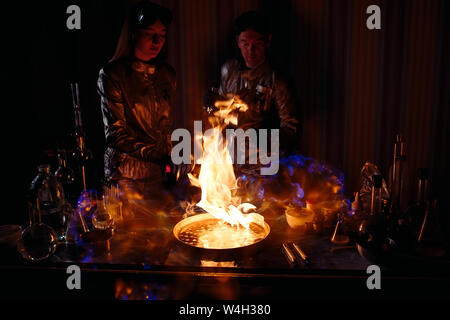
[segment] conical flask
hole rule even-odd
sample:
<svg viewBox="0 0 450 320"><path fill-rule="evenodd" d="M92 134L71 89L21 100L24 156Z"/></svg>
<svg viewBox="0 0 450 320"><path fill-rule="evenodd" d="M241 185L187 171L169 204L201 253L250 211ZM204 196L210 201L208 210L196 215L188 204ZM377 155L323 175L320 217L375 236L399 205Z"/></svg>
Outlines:
<svg viewBox="0 0 450 320"><path fill-rule="evenodd" d="M337 221L332 235L330 239L330 240L333 244L340 245L344 245L349 243L350 239L348 235L345 231L343 227L344 215L344 213L340 212L337 216Z"/></svg>
<svg viewBox="0 0 450 320"><path fill-rule="evenodd" d="M55 172L54 175L63 186L72 184L75 180L75 175L73 170L67 165L66 152L63 150L58 150L58 162L59 166Z"/></svg>

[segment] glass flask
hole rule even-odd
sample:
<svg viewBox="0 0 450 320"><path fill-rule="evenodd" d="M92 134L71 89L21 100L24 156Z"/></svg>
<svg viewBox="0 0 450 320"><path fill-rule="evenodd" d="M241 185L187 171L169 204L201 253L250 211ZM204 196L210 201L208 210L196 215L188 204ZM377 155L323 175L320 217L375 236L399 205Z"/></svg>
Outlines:
<svg viewBox="0 0 450 320"><path fill-rule="evenodd" d="M39 215L42 222L51 227L57 233L59 238L63 239L64 237L66 227L68 210L62 185L54 175L50 172L50 165L46 164L38 166L38 173L32 182L30 187L29 194L30 199L34 204L36 197L39 201Z"/></svg>
<svg viewBox="0 0 450 320"><path fill-rule="evenodd" d="M62 185L68 185L72 184L75 180L75 176L74 172L67 164L66 153L59 149L58 154L58 162L59 166L55 172L54 174L55 176Z"/></svg>
<svg viewBox="0 0 450 320"><path fill-rule="evenodd" d="M109 229L113 227L113 219L109 213L106 209L105 202L103 196L103 200L97 201L97 205L93 213L92 214L92 225L97 229L104 230Z"/></svg>
<svg viewBox="0 0 450 320"><path fill-rule="evenodd" d="M345 231L343 227L344 217L344 213L340 212L337 216L337 222L330 240L333 244L340 245L345 245L349 243L350 239L348 235Z"/></svg>
<svg viewBox="0 0 450 320"><path fill-rule="evenodd" d="M30 205L29 204L30 225L22 231L21 236L17 245L17 249L24 259L31 261L40 261L46 259L55 252L58 237L55 231L49 226L43 223L42 222L39 201L36 197L36 206Z"/></svg>
<svg viewBox="0 0 450 320"><path fill-rule="evenodd" d="M358 228L357 245L358 252L364 257L372 261L376 261L380 259L386 251L388 238L387 235L387 226L386 217L384 213L385 209L384 203L381 197L382 179L382 175L372 175L372 193L370 210L364 219L363 219Z"/></svg>

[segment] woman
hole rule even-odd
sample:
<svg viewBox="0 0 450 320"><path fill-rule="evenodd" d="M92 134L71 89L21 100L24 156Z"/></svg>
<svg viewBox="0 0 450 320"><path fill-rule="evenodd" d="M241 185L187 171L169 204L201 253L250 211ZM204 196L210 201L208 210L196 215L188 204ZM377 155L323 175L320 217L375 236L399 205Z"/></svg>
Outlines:
<svg viewBox="0 0 450 320"><path fill-rule="evenodd" d="M132 8L124 24L114 57L100 71L98 81L98 91L101 97L101 104L107 147L104 158L105 170L105 178L118 184L127 200L161 199L163 191L162 185L164 177L162 170L170 161L173 103L176 85L174 69L167 62L167 30L172 19L170 10L150 2L141 1Z"/></svg>

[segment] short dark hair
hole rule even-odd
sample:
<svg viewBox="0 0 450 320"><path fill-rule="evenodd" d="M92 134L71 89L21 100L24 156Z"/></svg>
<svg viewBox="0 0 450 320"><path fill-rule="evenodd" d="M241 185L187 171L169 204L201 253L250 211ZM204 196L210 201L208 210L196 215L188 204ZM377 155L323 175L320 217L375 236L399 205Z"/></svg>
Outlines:
<svg viewBox="0 0 450 320"><path fill-rule="evenodd" d="M131 9L130 16L130 26L132 33L138 29L146 28L154 23L158 20L162 22L165 27L169 26L173 18L171 11L167 8L161 6L152 2L144 0L138 3Z"/></svg>
<svg viewBox="0 0 450 320"><path fill-rule="evenodd" d="M267 18L256 11L247 11L239 16L235 21L234 26L234 30L235 36L239 36L243 32L249 29L251 29L261 34L266 38L271 34L270 26Z"/></svg>

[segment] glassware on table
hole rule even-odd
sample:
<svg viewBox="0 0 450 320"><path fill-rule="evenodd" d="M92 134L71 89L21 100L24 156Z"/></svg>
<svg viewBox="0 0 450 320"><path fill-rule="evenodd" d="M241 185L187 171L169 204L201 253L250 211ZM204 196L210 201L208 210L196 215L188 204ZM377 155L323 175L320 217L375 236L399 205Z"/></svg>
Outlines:
<svg viewBox="0 0 450 320"><path fill-rule="evenodd" d="M301 207L289 205L285 210L286 221L290 228L295 229L302 228L307 229L308 226L312 224L314 217L314 211L308 207Z"/></svg>
<svg viewBox="0 0 450 320"><path fill-rule="evenodd" d="M50 172L50 165L46 164L38 166L38 173L32 182L29 191L29 201L34 204L36 204L35 199L38 199L39 207L34 209L39 211L40 219L57 233L59 239L63 240L65 236L65 232L68 216L68 206L71 206L65 199L64 191L61 182Z"/></svg>
<svg viewBox="0 0 450 320"><path fill-rule="evenodd" d="M123 203L120 197L120 193L118 185L113 183L104 186L104 205L106 210L114 221L116 225L121 223L123 220Z"/></svg>
<svg viewBox="0 0 450 320"><path fill-rule="evenodd" d="M73 183L75 180L75 174L73 170L67 165L67 160L66 151L64 150L58 150L58 162L59 166L55 172L54 175L62 185L69 185Z"/></svg>
<svg viewBox="0 0 450 320"><path fill-rule="evenodd" d="M24 259L32 261L40 261L46 259L54 253L57 245L58 237L55 231L51 227L46 224L42 223L40 207L38 198L36 198L36 206L29 204L30 225L22 231L20 238L17 245L17 249Z"/></svg>
<svg viewBox="0 0 450 320"><path fill-rule="evenodd" d="M406 145L401 134L396 134L396 140L394 146L393 163L390 172L389 180L391 200L390 209L391 214L398 214L403 212L406 206L405 203L404 190L404 183L406 179L407 168Z"/></svg>
<svg viewBox="0 0 450 320"><path fill-rule="evenodd" d="M445 247L445 237L442 231L441 224L439 220L439 213L436 198L431 205L431 201L427 201L425 213L423 219L419 233L417 239L418 246L417 246L416 250L419 254L427 256L439 257L445 255L446 252Z"/></svg>
<svg viewBox="0 0 450 320"><path fill-rule="evenodd" d="M375 174L372 177L372 190L371 195L370 210L364 219L363 219L358 228L358 233L357 248L360 255L374 262L380 261L390 248L388 244L390 239L388 237L387 231L388 227L386 219L385 210L386 208L383 201L381 189L383 180L381 175Z"/></svg>
<svg viewBox="0 0 450 320"><path fill-rule="evenodd" d="M106 208L104 199L103 197L103 201L99 201L97 202L97 206L92 215L92 222L93 226L97 229L104 230L109 229L113 227L114 220Z"/></svg>
<svg viewBox="0 0 450 320"><path fill-rule="evenodd" d="M342 212L337 213L337 221L332 235L330 239L330 240L333 244L340 245L345 245L349 243L350 239L343 226L344 219L344 215L346 215Z"/></svg>

